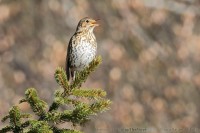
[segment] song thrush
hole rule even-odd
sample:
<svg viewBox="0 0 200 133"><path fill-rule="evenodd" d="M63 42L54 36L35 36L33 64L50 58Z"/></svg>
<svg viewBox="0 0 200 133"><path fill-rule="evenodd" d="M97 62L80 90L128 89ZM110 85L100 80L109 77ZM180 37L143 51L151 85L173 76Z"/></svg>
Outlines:
<svg viewBox="0 0 200 133"><path fill-rule="evenodd" d="M99 26L99 24L97 24L97 20L95 20L91 18L86 17L86 18L81 19L78 24L76 31L72 37L71 38L68 45L66 61L66 70L67 78L69 81L71 76L73 81L75 78L76 71L80 71L82 70L89 65L89 64L95 57L97 49L97 44L95 36L93 32L94 28L97 26Z"/></svg>

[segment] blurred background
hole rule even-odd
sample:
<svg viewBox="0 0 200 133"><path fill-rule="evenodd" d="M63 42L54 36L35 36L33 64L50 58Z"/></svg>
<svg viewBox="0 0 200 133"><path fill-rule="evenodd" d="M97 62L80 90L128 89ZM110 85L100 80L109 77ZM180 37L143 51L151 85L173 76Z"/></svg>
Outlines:
<svg viewBox="0 0 200 133"><path fill-rule="evenodd" d="M134 131L140 133L139 129L145 129L149 133L162 133L174 128L189 133L189 129L193 131L200 131L200 119L199 115L200 109L200 9L200 0L101 0L7 0L0 0L0 117L4 116L12 105L16 105L20 99L24 97L24 91L29 87L33 87L37 89L40 97L50 104L54 90L58 88L53 76L56 67L60 66L64 67L67 47L70 37L74 34L78 21L82 18L87 16L100 19L101 26L94 29L98 44L98 55L102 55L103 63L89 78L83 86L93 88L102 88L107 92L108 96L113 102L110 110L101 114L96 117L92 117L92 121L87 124L81 130L90 133L98 132L107 133L112 133L123 132L124 129L138 129ZM29 106L26 104L20 104L22 111L29 111ZM0 128L5 124L0 123Z"/></svg>

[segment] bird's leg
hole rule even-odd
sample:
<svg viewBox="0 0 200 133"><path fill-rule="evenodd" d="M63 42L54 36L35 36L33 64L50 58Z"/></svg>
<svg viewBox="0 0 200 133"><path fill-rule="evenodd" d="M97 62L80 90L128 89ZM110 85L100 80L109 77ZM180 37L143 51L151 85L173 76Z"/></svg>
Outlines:
<svg viewBox="0 0 200 133"><path fill-rule="evenodd" d="M76 76L76 71L72 71L71 76L72 74L72 83L75 82ZM79 86L76 87L80 88L81 87L81 83Z"/></svg>
<svg viewBox="0 0 200 133"><path fill-rule="evenodd" d="M72 77L72 81L75 81L75 77L76 71L72 71L71 73Z"/></svg>

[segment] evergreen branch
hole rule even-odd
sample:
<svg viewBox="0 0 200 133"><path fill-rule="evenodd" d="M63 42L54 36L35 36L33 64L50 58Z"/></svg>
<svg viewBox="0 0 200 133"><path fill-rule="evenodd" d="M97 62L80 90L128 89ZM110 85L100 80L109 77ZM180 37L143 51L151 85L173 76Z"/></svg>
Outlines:
<svg viewBox="0 0 200 133"><path fill-rule="evenodd" d="M51 121L55 123L68 122L72 122L73 124L77 124L82 123L89 120L88 115L90 114L87 112L85 112L80 109L74 109L76 110L71 111L73 110L66 110L63 112L51 111L53 112L48 112L45 118L44 119L44 120L49 121Z"/></svg>
<svg viewBox="0 0 200 133"><path fill-rule="evenodd" d="M60 123L61 122L60 118L61 118L62 113L57 111L51 111L53 112L48 112L45 117L44 120L49 121L56 123Z"/></svg>
<svg viewBox="0 0 200 133"><path fill-rule="evenodd" d="M49 125L47 121L43 121L31 120L30 123L30 129L26 132L29 133L53 133L53 131L52 131L50 126Z"/></svg>
<svg viewBox="0 0 200 133"><path fill-rule="evenodd" d="M65 112L61 113L60 120L63 121L68 122L72 122L73 124L74 125L84 123L89 120L88 114L90 113L87 113L84 111L80 109L75 109L71 112L72 111L63 111Z"/></svg>
<svg viewBox="0 0 200 133"><path fill-rule="evenodd" d="M64 88L65 92L68 92L69 88L69 84L67 80L65 70L63 68L59 67L56 69L56 71L54 75L55 78L57 82L60 86Z"/></svg>
<svg viewBox="0 0 200 133"><path fill-rule="evenodd" d="M74 124L83 124L89 120L90 120L89 117L91 115L96 115L96 113L101 112L102 112L109 109L109 104L110 106L111 102L110 100L100 100L102 101L98 101L90 105L89 105L85 103L80 103L76 105L75 104L75 109L71 112L69 111L62 113L60 119L63 121L69 121L69 120Z"/></svg>
<svg viewBox="0 0 200 133"><path fill-rule="evenodd" d="M30 118L31 116L31 115L27 113L23 113L22 115L21 113L21 118Z"/></svg>
<svg viewBox="0 0 200 133"><path fill-rule="evenodd" d="M29 133L37 133L35 132L42 133L81 133L80 131L68 129L60 129L55 126L60 123L67 122L72 122L74 125L79 124L83 124L89 120L91 115L95 115L99 112L102 112L108 109L112 101L104 99L106 95L106 91L99 89L80 89L81 84L86 81L89 74L94 71L97 66L101 63L101 57L99 56L92 61L89 66L82 71L76 74L76 78L74 82L70 85L66 78L65 72L63 68L57 68L55 74L55 78L57 82L64 90L62 91L59 90L55 92L53 102L50 107L48 111L46 111L47 103L42 100L38 97L37 92L34 88L30 88L26 90L25 95L25 99L20 100L20 103L26 102L29 103L34 113L40 117L39 120L29 120L22 122L22 118L29 118L32 116L29 114L20 112L19 107L14 106L10 109L9 114L2 119L2 123L3 122L10 118L10 125L5 127L0 130L1 133L12 131L15 133L22 133L20 132ZM68 110L62 111L58 111L59 105L69 105L73 107ZM81 101L81 98L86 98L90 100L88 103Z"/></svg>
<svg viewBox="0 0 200 133"><path fill-rule="evenodd" d="M9 114L10 118L9 116L10 120L10 122L11 126L16 127L20 127L21 123L21 119L20 121L21 117L20 111L18 106L14 106L10 109Z"/></svg>
<svg viewBox="0 0 200 133"><path fill-rule="evenodd" d="M67 101L67 97L66 99L62 94L64 94L60 92L62 91L57 90L59 91L56 91L55 95L54 93L54 102L60 104L58 105L62 105L70 102Z"/></svg>
<svg viewBox="0 0 200 133"><path fill-rule="evenodd" d="M54 101L51 105L48 112L50 112L58 109L60 105L68 104L72 103L71 104L79 103L79 101L67 98L62 95L64 93L59 92L61 91L56 91L56 93L54 95ZM70 94L73 92L68 93Z"/></svg>
<svg viewBox="0 0 200 133"><path fill-rule="evenodd" d="M87 117L89 113L85 113L85 114L86 115L82 115L84 114L82 111L81 113L81 109L77 110L66 110L62 112L54 111L50 112L49 111L46 115L44 119L45 121L49 121L59 124L57 123L68 122L72 122L73 124L77 124L82 122L88 120L88 117Z"/></svg>
<svg viewBox="0 0 200 133"><path fill-rule="evenodd" d="M60 105L67 104L71 102L69 99L64 97L62 92L59 90L57 90L54 95L54 101L50 107L49 110L49 112L56 110L57 110Z"/></svg>
<svg viewBox="0 0 200 133"><path fill-rule="evenodd" d="M92 111L98 113L96 112L101 112L105 111L109 109L109 106L112 102L110 100L106 100L104 99L100 101L98 101L90 105L90 108Z"/></svg>
<svg viewBox="0 0 200 133"><path fill-rule="evenodd" d="M10 115L7 115L3 117L1 121L4 122L9 118L10 118Z"/></svg>
<svg viewBox="0 0 200 133"><path fill-rule="evenodd" d="M58 109L60 105L60 103L53 102L50 107L48 112L50 112Z"/></svg>
<svg viewBox="0 0 200 133"><path fill-rule="evenodd" d="M100 89L73 89L72 92L73 95L81 97L87 97L97 99L97 98L101 98L105 96L106 96L106 92Z"/></svg>
<svg viewBox="0 0 200 133"><path fill-rule="evenodd" d="M27 121L21 124L22 129L23 128L25 128L29 126L30 125L30 121Z"/></svg>
<svg viewBox="0 0 200 133"><path fill-rule="evenodd" d="M71 99L67 97L57 96L55 96L54 101L54 102L60 104L58 105L62 105L67 104L65 105L69 104L73 104L78 103L80 102L74 99Z"/></svg>
<svg viewBox="0 0 200 133"><path fill-rule="evenodd" d="M27 100L25 99L21 99L19 102L19 104L24 103L22 102L27 102Z"/></svg>
<svg viewBox="0 0 200 133"><path fill-rule="evenodd" d="M70 86L71 89L80 87L83 82L85 82L90 73L94 71L99 64L101 64L102 60L100 56L97 57L90 63L88 67L86 67L83 71L79 72L76 73L76 77L75 80Z"/></svg>
<svg viewBox="0 0 200 133"><path fill-rule="evenodd" d="M77 130L67 129L62 128L64 129L59 129L56 127L52 127L52 128L54 132L55 133L84 133L82 132Z"/></svg>
<svg viewBox="0 0 200 133"><path fill-rule="evenodd" d="M5 133L13 130L12 126L6 126L0 130L0 133Z"/></svg>
<svg viewBox="0 0 200 133"><path fill-rule="evenodd" d="M54 110L57 110L60 105L61 103L62 105L62 99L59 98L62 98L62 92L60 90L56 90L54 94L54 101L51 105L48 112L50 112Z"/></svg>
<svg viewBox="0 0 200 133"><path fill-rule="evenodd" d="M15 133L19 133L23 131L23 127L24 128L28 126L28 122L21 123L21 118L29 118L30 116L30 114L25 114L27 113L22 114L21 115L20 110L18 106L14 106L10 109L9 113L10 114L6 116L1 120L4 121L9 118L10 118L10 126L5 126L7 127L2 128L2 130L0 130L0 133L2 132L2 133L10 131L13 131Z"/></svg>
<svg viewBox="0 0 200 133"><path fill-rule="evenodd" d="M63 121L71 121L74 125L77 124L82 124L90 120L89 117L89 115L94 115L95 113L90 109L90 105L81 102L75 105L75 109L72 111L65 111L62 113L61 114L60 120L61 119Z"/></svg>
<svg viewBox="0 0 200 133"><path fill-rule="evenodd" d="M56 96L56 95L60 95L58 96L57 97L64 97L68 96L71 90L75 88L80 87L83 81L84 83L90 73L94 71L97 66L102 62L102 60L100 56L97 57L90 63L89 67L88 67L81 72L79 74L78 72L75 80L73 83L74 84L69 85L69 84L66 78L66 74L63 68L58 67L56 70L55 75L54 73L55 77L55 78L57 82L60 86L64 88L64 93L63 91L62 96L60 92L56 94L55 94L55 98ZM59 100L56 98L55 99L54 97L54 101L51 105L49 109L49 111L57 110L62 103L61 99Z"/></svg>
<svg viewBox="0 0 200 133"><path fill-rule="evenodd" d="M27 102L29 103L33 111L34 112L39 116L43 116L45 114L45 110L47 106L46 102L45 102L42 100L40 100L37 94L37 92L34 88L30 88L28 89L27 89L25 93Z"/></svg>

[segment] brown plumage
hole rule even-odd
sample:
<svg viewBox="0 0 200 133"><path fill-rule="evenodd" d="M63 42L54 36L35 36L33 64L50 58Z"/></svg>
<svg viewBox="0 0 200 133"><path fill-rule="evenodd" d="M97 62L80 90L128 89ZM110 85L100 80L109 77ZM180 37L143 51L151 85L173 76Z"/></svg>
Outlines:
<svg viewBox="0 0 200 133"><path fill-rule="evenodd" d="M95 36L93 32L94 28L99 25L95 22L98 21L91 18L86 17L86 18L81 19L78 24L76 31L72 37L71 38L68 45L66 61L66 70L67 78L69 81L71 76L73 81L75 78L76 71L80 71L82 70L89 65L89 64L95 57L97 48L97 44Z"/></svg>

